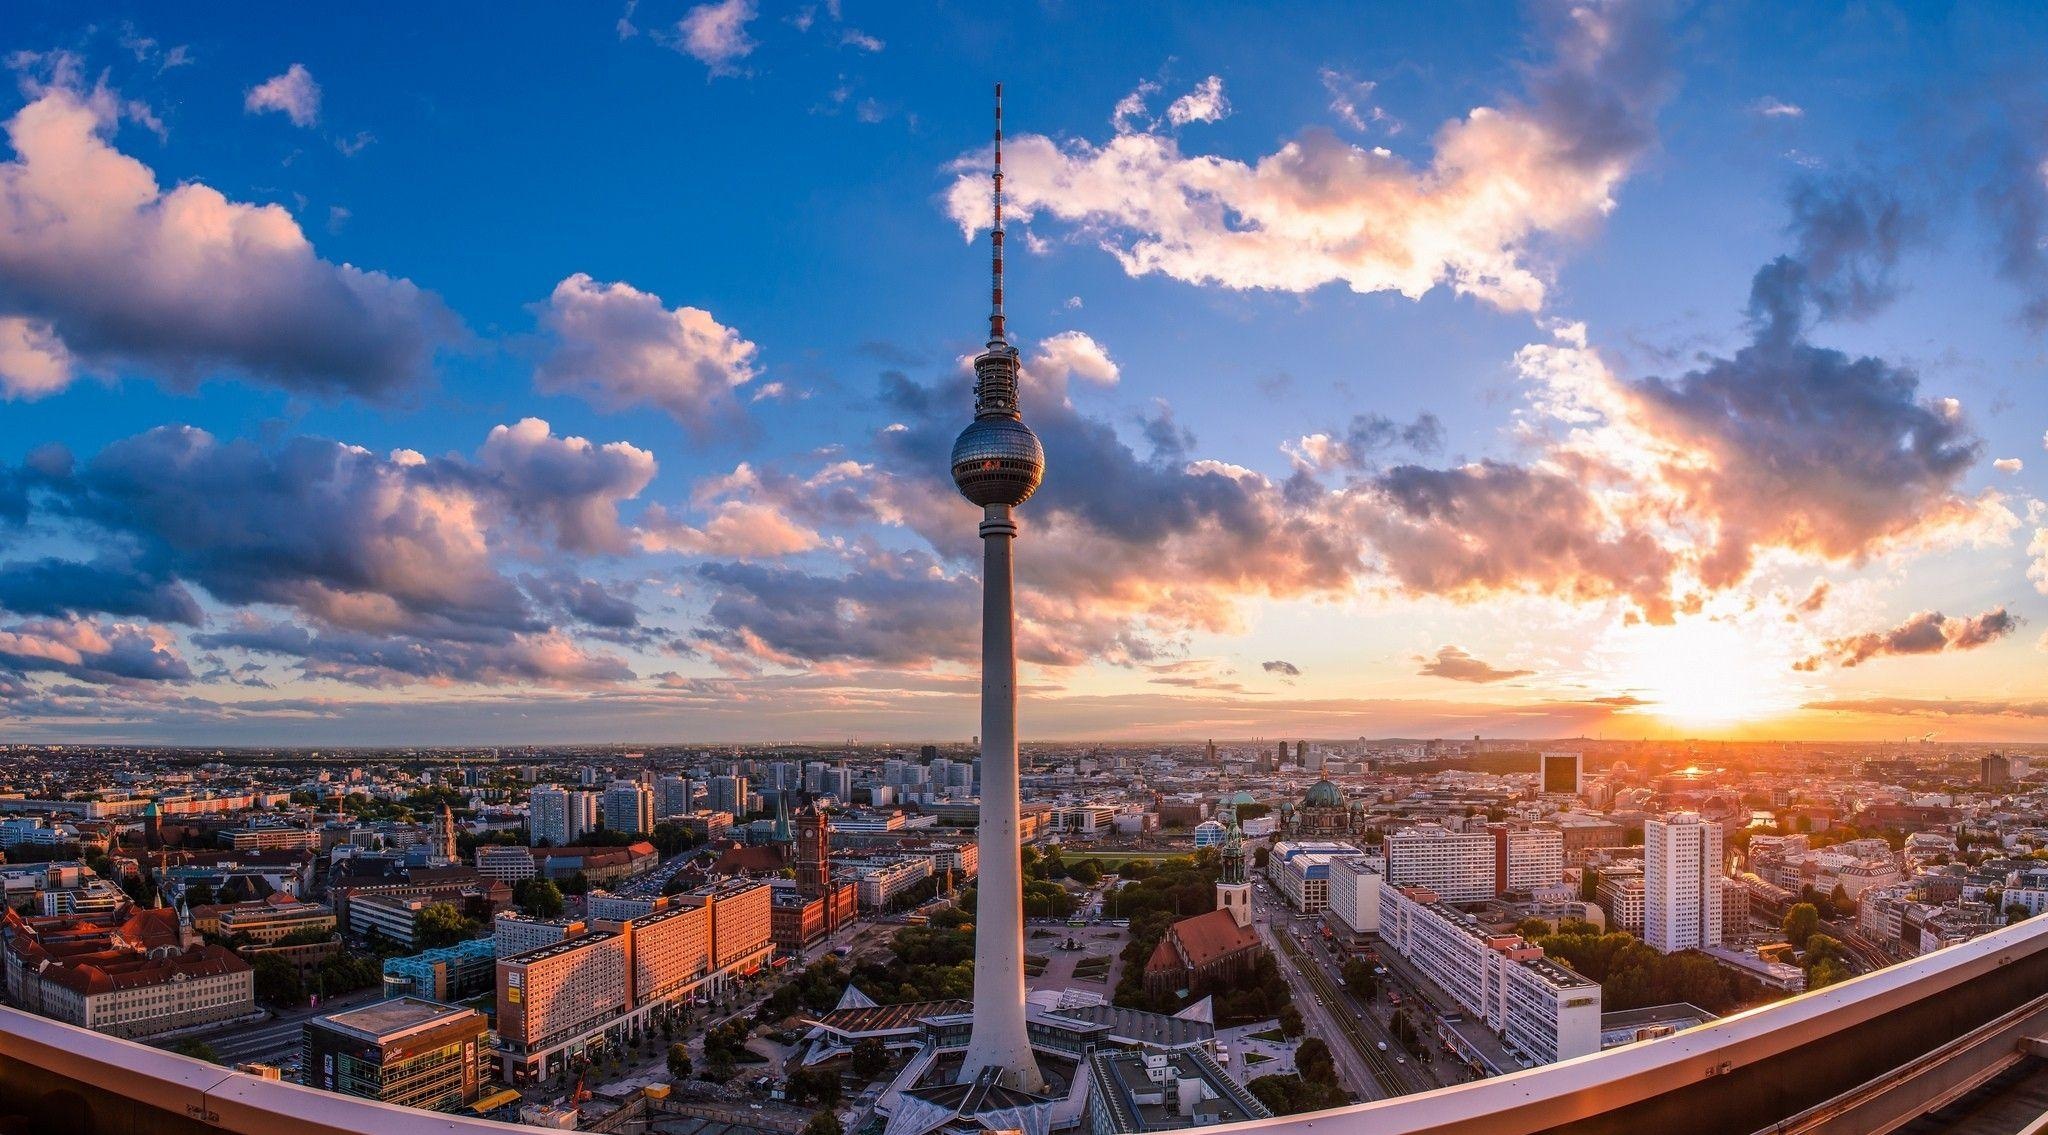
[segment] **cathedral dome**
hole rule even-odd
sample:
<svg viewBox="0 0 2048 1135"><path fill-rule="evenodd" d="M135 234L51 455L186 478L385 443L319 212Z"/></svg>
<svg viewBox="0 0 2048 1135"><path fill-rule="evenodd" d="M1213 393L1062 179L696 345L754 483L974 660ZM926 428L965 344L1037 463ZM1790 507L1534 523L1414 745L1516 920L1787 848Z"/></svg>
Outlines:
<svg viewBox="0 0 2048 1135"><path fill-rule="evenodd" d="M1342 794L1338 787L1328 779L1322 779L1311 786L1303 800L1303 807L1333 807L1340 808L1344 806Z"/></svg>

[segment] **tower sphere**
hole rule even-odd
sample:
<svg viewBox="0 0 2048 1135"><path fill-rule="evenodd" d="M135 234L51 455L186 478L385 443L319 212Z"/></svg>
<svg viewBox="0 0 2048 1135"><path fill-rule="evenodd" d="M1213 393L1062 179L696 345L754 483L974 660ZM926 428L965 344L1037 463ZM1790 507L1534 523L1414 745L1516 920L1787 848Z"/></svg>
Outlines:
<svg viewBox="0 0 2048 1135"><path fill-rule="evenodd" d="M978 418L964 429L953 446L951 462L953 480L963 496L978 506L1019 505L1032 496L1042 481L1045 462L1043 448L1036 434L1018 419L1004 417Z"/></svg>

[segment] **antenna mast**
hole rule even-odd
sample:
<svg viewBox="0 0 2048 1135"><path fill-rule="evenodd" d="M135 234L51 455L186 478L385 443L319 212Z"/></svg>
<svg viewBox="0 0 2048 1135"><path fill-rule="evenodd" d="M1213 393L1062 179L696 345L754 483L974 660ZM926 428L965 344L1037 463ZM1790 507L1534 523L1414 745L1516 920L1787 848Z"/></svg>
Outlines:
<svg viewBox="0 0 2048 1135"><path fill-rule="evenodd" d="M992 258L992 309L990 319L991 345L1006 342L1006 332L1004 306L1004 225L1002 207L1003 172L1002 167L1002 85L998 82L995 86Z"/></svg>

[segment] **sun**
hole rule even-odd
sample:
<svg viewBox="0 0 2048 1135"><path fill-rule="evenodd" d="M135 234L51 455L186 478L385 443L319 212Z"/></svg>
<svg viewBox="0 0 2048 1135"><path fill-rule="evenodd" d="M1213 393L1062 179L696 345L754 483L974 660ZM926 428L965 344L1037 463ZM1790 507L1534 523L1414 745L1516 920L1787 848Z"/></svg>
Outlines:
<svg viewBox="0 0 2048 1135"><path fill-rule="evenodd" d="M1788 681L1784 646L1761 628L1740 626L1728 621L1700 618L1665 626L1639 625L1616 630L1604 668L1610 682L1645 703L1641 712L1689 729L1726 727L1776 716L1791 708L1796 699L1794 684Z"/></svg>

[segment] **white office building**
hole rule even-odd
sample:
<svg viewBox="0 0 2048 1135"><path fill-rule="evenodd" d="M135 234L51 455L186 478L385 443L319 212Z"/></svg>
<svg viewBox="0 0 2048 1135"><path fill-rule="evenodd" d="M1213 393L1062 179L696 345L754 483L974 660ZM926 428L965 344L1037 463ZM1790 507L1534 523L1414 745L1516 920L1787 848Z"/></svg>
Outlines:
<svg viewBox="0 0 2048 1135"><path fill-rule="evenodd" d="M1267 864L1267 877L1297 910L1309 914L1321 914L1330 907L1331 864L1338 859L1363 856L1363 852L1352 844L1330 841L1282 841L1273 845Z"/></svg>
<svg viewBox="0 0 2048 1135"><path fill-rule="evenodd" d="M1513 933L1490 933L1474 918L1447 907L1427 888L1381 888L1380 941L1414 966L1533 1063L1550 1063L1600 1051L1602 989L1598 984L1547 958L1542 950Z"/></svg>
<svg viewBox="0 0 2048 1135"><path fill-rule="evenodd" d="M1442 901L1454 903L1483 901L1496 897L1496 839L1493 831L1452 832L1437 824L1422 824L1389 833L1384 842L1386 883L1391 887L1423 887L1435 893ZM1559 864L1562 857L1560 841Z"/></svg>
<svg viewBox="0 0 2048 1135"><path fill-rule="evenodd" d="M1533 828L1507 831L1504 862L1497 853L1497 868L1505 867L1505 878L1499 881L1501 892L1509 894L1532 894L1557 885L1562 881L1564 864L1563 833L1556 828Z"/></svg>
<svg viewBox="0 0 2048 1135"><path fill-rule="evenodd" d="M1644 942L1663 953L1695 948L1704 949L1720 945L1722 930L1721 894L1718 880L1723 875L1722 827L1687 811L1645 823L1644 866Z"/></svg>
<svg viewBox="0 0 2048 1135"><path fill-rule="evenodd" d="M1381 890L1384 880L1379 872L1364 855L1332 858L1329 863L1327 914L1352 934L1378 933L1380 929Z"/></svg>

